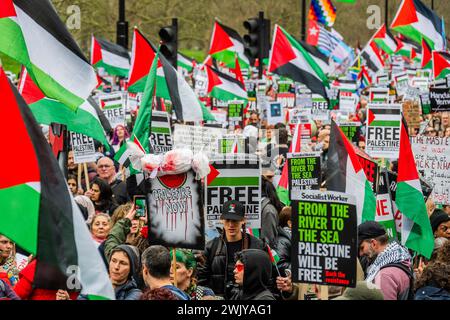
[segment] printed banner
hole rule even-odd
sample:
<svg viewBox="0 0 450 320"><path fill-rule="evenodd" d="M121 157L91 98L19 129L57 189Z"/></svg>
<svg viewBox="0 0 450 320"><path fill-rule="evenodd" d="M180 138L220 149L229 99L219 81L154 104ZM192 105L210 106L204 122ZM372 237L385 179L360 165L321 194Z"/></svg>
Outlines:
<svg viewBox="0 0 450 320"><path fill-rule="evenodd" d="M383 225L390 239L397 239L397 235L396 226L394 218L394 213L391 196L388 183L389 183L387 170L383 170L380 175L378 188L378 192L376 196L376 210L375 221L376 221Z"/></svg>
<svg viewBox="0 0 450 320"><path fill-rule="evenodd" d="M431 112L439 112L450 111L450 88L430 88L429 95L431 110Z"/></svg>
<svg viewBox="0 0 450 320"><path fill-rule="evenodd" d="M358 96L355 92L343 90L339 90L339 109L341 112L350 113L354 113L359 100Z"/></svg>
<svg viewBox="0 0 450 320"><path fill-rule="evenodd" d="M372 157L380 158L397 159L399 154L400 138L401 114L401 104L368 104L366 135L366 153Z"/></svg>
<svg viewBox="0 0 450 320"><path fill-rule="evenodd" d="M280 103L283 108L292 108L295 106L296 102L296 97L295 93L287 92L283 92L285 93L278 93L277 96L276 101Z"/></svg>
<svg viewBox="0 0 450 320"><path fill-rule="evenodd" d="M201 187L200 182L195 179L195 174L192 170L185 173L176 175L166 175L152 179L151 188L151 194L146 195L149 205L149 216L148 241L150 245L162 245L166 247L171 247L204 250L205 241L204 232L204 222L202 202L200 197Z"/></svg>
<svg viewBox="0 0 450 320"><path fill-rule="evenodd" d="M165 153L171 150L173 146L170 122L167 112L159 111L152 111L151 127L151 131L149 139L150 141L150 146L153 154L158 154Z"/></svg>
<svg viewBox="0 0 450 320"><path fill-rule="evenodd" d="M425 179L434 183L434 188L432 194L432 198L435 203L450 205L450 137L444 137L442 138L436 137L417 136L412 138L412 150L414 154L416 166L418 170L425 178Z"/></svg>
<svg viewBox="0 0 450 320"><path fill-rule="evenodd" d="M226 129L205 127L198 126L194 126L175 124L174 127L174 131L173 142L174 148L181 148L186 147L191 149L194 154L203 151L210 154L214 153L218 153L218 147L217 140L225 134L226 134Z"/></svg>
<svg viewBox="0 0 450 320"><path fill-rule="evenodd" d="M72 148L74 155L74 162L75 164L92 162L96 162L96 153L93 138L79 133L74 132L70 132L70 136Z"/></svg>
<svg viewBox="0 0 450 320"><path fill-rule="evenodd" d="M353 142L358 142L360 134L359 131L361 124L360 122L339 122L339 126L340 128L348 139Z"/></svg>
<svg viewBox="0 0 450 320"><path fill-rule="evenodd" d="M116 93L105 94L99 96L99 104L102 109L104 114L109 121L113 129L118 125L125 125L125 119L124 96L122 92L114 92Z"/></svg>
<svg viewBox="0 0 450 320"><path fill-rule="evenodd" d="M320 153L288 153L287 156L288 171L289 187L289 194L291 195L293 190L299 191L302 190L319 190L321 182L321 164Z"/></svg>
<svg viewBox="0 0 450 320"><path fill-rule="evenodd" d="M304 190L299 192L297 196L293 195L292 210L293 214L292 241L292 281L302 283L312 283L324 285L333 285L349 287L356 287L357 241L357 229L356 202L354 196L338 192L323 192L311 190Z"/></svg>
<svg viewBox="0 0 450 320"><path fill-rule="evenodd" d="M261 228L261 218L260 209L261 191L260 187L261 171L260 162L257 156L253 154L226 154L222 155L215 155L211 160L210 166L211 171L206 180L205 196L206 210L206 230L207 238L210 239L216 235L216 228L219 224L220 217L222 213L222 205L229 200L237 200L244 204L247 222L246 227L254 229Z"/></svg>

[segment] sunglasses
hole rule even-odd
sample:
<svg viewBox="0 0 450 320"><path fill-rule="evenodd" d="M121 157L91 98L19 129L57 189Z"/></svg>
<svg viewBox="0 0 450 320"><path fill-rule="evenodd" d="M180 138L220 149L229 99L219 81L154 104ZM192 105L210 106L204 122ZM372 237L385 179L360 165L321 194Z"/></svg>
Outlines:
<svg viewBox="0 0 450 320"><path fill-rule="evenodd" d="M235 268L237 271L238 272L242 272L244 269L244 264L237 264L236 263Z"/></svg>

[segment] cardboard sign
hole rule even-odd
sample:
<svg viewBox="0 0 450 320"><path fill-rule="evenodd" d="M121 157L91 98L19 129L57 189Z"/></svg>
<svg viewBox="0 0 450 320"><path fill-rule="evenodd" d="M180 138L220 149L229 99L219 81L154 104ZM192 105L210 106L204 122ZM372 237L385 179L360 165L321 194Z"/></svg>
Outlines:
<svg viewBox="0 0 450 320"><path fill-rule="evenodd" d="M327 101L321 96L313 93L312 98L312 104L311 115L313 120L328 120L329 118L329 106Z"/></svg>
<svg viewBox="0 0 450 320"><path fill-rule="evenodd" d="M368 104L366 135L366 153L372 157L381 158L396 159L398 158L400 142L401 114L401 104Z"/></svg>
<svg viewBox="0 0 450 320"><path fill-rule="evenodd" d="M249 153L249 142L247 138L242 135L226 135L222 137L224 138L219 138L218 141L219 146L218 146L220 155L221 154L232 153Z"/></svg>
<svg viewBox="0 0 450 320"><path fill-rule="evenodd" d="M211 160L210 167L211 171L206 180L205 196L206 212L205 216L206 220L207 238L214 237L216 228L219 224L220 217L222 213L222 205L229 200L237 200L244 204L247 222L246 225L249 228L261 228L261 215L260 211L261 191L260 187L261 171L260 162L257 156L253 154L227 154L223 155L215 155Z"/></svg>
<svg viewBox="0 0 450 320"><path fill-rule="evenodd" d="M340 128L348 139L353 142L357 142L359 137L359 133L358 130L362 123L358 122L340 122L339 125Z"/></svg>
<svg viewBox="0 0 450 320"><path fill-rule="evenodd" d="M335 285L349 287L356 287L357 233L356 201L353 196L338 192L323 192L311 190L304 190L299 192L298 196L292 203L293 218L292 235L292 282L311 283L325 285Z"/></svg>
<svg viewBox="0 0 450 320"><path fill-rule="evenodd" d="M228 121L230 125L236 125L241 124L243 120L244 102L240 100L236 100L228 102Z"/></svg>
<svg viewBox="0 0 450 320"><path fill-rule="evenodd" d="M95 152L96 154L93 138L87 136L79 133L74 132L70 132L70 136L72 148L74 155L74 164L82 163L95 162L96 160Z"/></svg>
<svg viewBox="0 0 450 320"><path fill-rule="evenodd" d="M284 115L283 108L280 102L271 102L268 104L267 117L267 123L270 125L275 125L278 123L284 123Z"/></svg>
<svg viewBox="0 0 450 320"><path fill-rule="evenodd" d="M385 104L389 102L389 89L387 88L372 88L372 86L369 90L369 102L372 103L381 103Z"/></svg>
<svg viewBox="0 0 450 320"><path fill-rule="evenodd" d="M450 88L430 88L429 95L430 102L431 112L441 112L450 111Z"/></svg>
<svg viewBox="0 0 450 320"><path fill-rule="evenodd" d="M287 92L283 93L278 93L277 96L276 101L280 103L283 108L292 108L295 106L296 102L296 97L295 93Z"/></svg>
<svg viewBox="0 0 450 320"><path fill-rule="evenodd" d="M151 188L151 194L148 194L147 198L149 206L149 216L148 241L150 245L162 245L166 247L171 247L203 250L205 242L204 233L204 224L203 209L200 194L201 189L199 181L195 180L195 174L192 170L185 173L176 175L166 175L152 179Z"/></svg>
<svg viewBox="0 0 450 320"><path fill-rule="evenodd" d="M165 153L173 149L172 137L170 123L167 112L159 111L152 111L151 126L151 130L149 138L151 150L151 153L158 154Z"/></svg>
<svg viewBox="0 0 450 320"><path fill-rule="evenodd" d="M421 110L420 106L418 102L408 101L404 101L403 104L402 108L403 114L409 128L419 129L422 120L421 117Z"/></svg>
<svg viewBox="0 0 450 320"><path fill-rule="evenodd" d="M416 166L419 172L428 180L434 183L432 198L435 203L442 204L450 204L450 137L446 137L442 138L436 137L417 136L412 138L412 150L414 154Z"/></svg>
<svg viewBox="0 0 450 320"><path fill-rule="evenodd" d="M354 113L356 109L359 99L356 93L356 92L341 90L339 92L339 110L343 112L350 113Z"/></svg>
<svg viewBox="0 0 450 320"><path fill-rule="evenodd" d="M110 123L112 128L114 128L118 125L125 125L125 120L124 95L120 92L115 92L117 93L105 94L99 96L99 103L102 109L104 114Z"/></svg>
<svg viewBox="0 0 450 320"><path fill-rule="evenodd" d="M304 190L319 190L321 182L321 165L320 153L288 153L287 156L288 173L289 185L289 193L291 194L293 190L297 191Z"/></svg>
<svg viewBox="0 0 450 320"><path fill-rule="evenodd" d="M377 163L357 154L360 163L365 173L366 177L371 185L372 189L375 194L377 193L377 189L379 178L379 167Z"/></svg>
<svg viewBox="0 0 450 320"><path fill-rule="evenodd" d="M192 150L193 154L203 151L209 154L218 153L218 147L217 140L225 134L226 134L226 129L205 127L198 126L194 126L175 124L174 129L173 142L174 148L181 148L186 147Z"/></svg>
<svg viewBox="0 0 450 320"><path fill-rule="evenodd" d="M376 210L375 221L376 221L383 225L390 239L397 239L397 235L396 226L394 218L394 211L390 192L389 187L389 182L387 170L383 170L380 175L378 188L378 192L376 196Z"/></svg>

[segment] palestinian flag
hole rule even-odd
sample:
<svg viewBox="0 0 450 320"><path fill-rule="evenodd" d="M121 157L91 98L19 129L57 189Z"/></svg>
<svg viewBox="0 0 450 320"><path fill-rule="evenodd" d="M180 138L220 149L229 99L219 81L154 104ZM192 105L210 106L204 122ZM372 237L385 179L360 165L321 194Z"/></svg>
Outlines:
<svg viewBox="0 0 450 320"><path fill-rule="evenodd" d="M123 77L127 77L130 69L130 58L127 49L121 46L107 41L107 40L99 38L92 36L91 57L91 63L94 67L99 68L103 68L109 75L113 75Z"/></svg>
<svg viewBox="0 0 450 320"><path fill-rule="evenodd" d="M195 60L188 57L179 52L178 51L177 59L177 63L178 67L184 69L189 73L191 73L193 70L195 64Z"/></svg>
<svg viewBox="0 0 450 320"><path fill-rule="evenodd" d="M234 30L222 24L217 21L215 21L213 29L209 52L208 54L213 58L219 61L224 63L227 67L231 68L235 68L235 55L237 54L241 66L246 68L250 65L249 61L247 57L244 53L244 49L245 49L243 40L239 34Z"/></svg>
<svg viewBox="0 0 450 320"><path fill-rule="evenodd" d="M398 55L400 55L412 60L415 53L420 51L421 50L419 44L404 37L397 37L398 46L396 52L394 52Z"/></svg>
<svg viewBox="0 0 450 320"><path fill-rule="evenodd" d="M373 105L372 108L368 108L367 113L367 120L368 126L385 127L400 127L400 121L396 120L391 120L395 117L399 117L401 113L401 109L395 109L380 107L376 105Z"/></svg>
<svg viewBox="0 0 450 320"><path fill-rule="evenodd" d="M165 57L161 55L159 59L161 60L171 102L176 115L177 119L181 121L197 121L210 120L214 121L215 119L209 112L203 104L198 98L193 89L189 85L181 74L167 61Z"/></svg>
<svg viewBox="0 0 450 320"><path fill-rule="evenodd" d="M328 57L321 52L315 47L310 45L307 43L303 41L299 41L300 45L304 48L313 59L323 72L323 73L328 74L331 72L329 61Z"/></svg>
<svg viewBox="0 0 450 320"><path fill-rule="evenodd" d="M433 72L435 80L444 79L445 79L448 74L450 74L450 53L446 52L441 52L433 51L432 55L433 59Z"/></svg>
<svg viewBox="0 0 450 320"><path fill-rule="evenodd" d="M427 212L420 182L406 127L404 123L401 124L399 159L398 162L398 169L397 186L395 200L396 206L402 214L402 223L401 234L402 244L424 256L429 259L433 251L434 245L434 238Z"/></svg>
<svg viewBox="0 0 450 320"><path fill-rule="evenodd" d="M287 206L291 205L290 204L289 189L288 167L286 163L283 167L281 176L277 186L276 191L280 201ZM301 151L301 129L302 125L298 123L295 127L294 133L289 150L289 153L297 153Z"/></svg>
<svg viewBox="0 0 450 320"><path fill-rule="evenodd" d="M422 40L422 51L421 68L424 69L432 69L432 51L430 47L427 42L423 39Z"/></svg>
<svg viewBox="0 0 450 320"><path fill-rule="evenodd" d="M390 55L394 53L396 50L398 45L396 40L395 38L390 31L386 28L385 24L383 24L373 37L374 42L376 43L378 47L388 54Z"/></svg>
<svg viewBox="0 0 450 320"><path fill-rule="evenodd" d="M49 0L34 1L18 0L1 0L0 5L0 51L25 66L33 80L47 97L58 100L74 110L83 103L97 84L97 80L94 70L60 19L53 6Z"/></svg>
<svg viewBox="0 0 450 320"><path fill-rule="evenodd" d="M372 85L372 80L367 71L366 67L364 66L362 66L360 73L359 72L357 80L360 84L359 88L362 89L363 89Z"/></svg>
<svg viewBox="0 0 450 320"><path fill-rule="evenodd" d="M307 50L280 26L276 24L275 28L270 56L269 72L288 77L295 81L305 84L313 93L318 94L327 99L327 96L325 87L329 87L328 79L322 70L312 57Z"/></svg>
<svg viewBox="0 0 450 320"><path fill-rule="evenodd" d="M327 189L333 191L343 192L354 195L357 201L357 221L358 225L363 222L368 221L372 221L375 219L376 205L376 199L372 190L372 187L369 182L355 152L352 144L334 121L332 121L331 125L330 144L328 153L327 170Z"/></svg>
<svg viewBox="0 0 450 320"><path fill-rule="evenodd" d="M10 170L11 158L5 156L0 158L0 210L2 217L0 232L36 258L36 270L33 283L33 288L56 290L67 287L68 276L75 278L82 287L81 293L87 295L91 298L114 299L115 295L107 271L79 209L74 201L56 160L40 128L27 105L15 88L9 83L3 71L0 68L0 90L2 94L2 103L0 107L0 118L9 120L4 122L4 129L16 140L12 144L5 140L4 145L12 155L21 155L14 158L14 165L25 170ZM68 273L74 265L79 268L77 274Z"/></svg>
<svg viewBox="0 0 450 320"><path fill-rule="evenodd" d="M365 62L367 67L373 72L376 73L379 71L383 70L384 66L384 62L379 50L375 42L374 41L370 41L364 49L362 50L361 55Z"/></svg>
<svg viewBox="0 0 450 320"><path fill-rule="evenodd" d="M89 136L97 140L109 149L109 144L106 137L104 129L95 109L87 99L75 112L59 101L45 97L41 90L37 87L25 69L23 69L19 82L18 89L25 101L27 103L38 123L46 125L53 123L57 123L66 125L68 130Z"/></svg>
<svg viewBox="0 0 450 320"><path fill-rule="evenodd" d="M245 105L248 100L247 91L246 93L245 87L240 81L213 68L206 65L208 82L208 87L207 91L210 96L215 98L219 100L227 101L234 100L243 100Z"/></svg>
<svg viewBox="0 0 450 320"><path fill-rule="evenodd" d="M156 72L159 55L159 50L153 60L148 76L146 79L146 84L144 93L138 112L135 124L131 136L130 140L123 144L117 153L115 154L114 159L121 164L130 169L130 173L135 174L139 172L131 166L130 155L130 144L134 144L144 153L150 153L150 142L149 140L151 129L152 110L155 94Z"/></svg>
<svg viewBox="0 0 450 320"><path fill-rule="evenodd" d="M437 16L435 12L430 9L419 0L403 0L395 17L391 25L391 29L400 33L418 43L421 43L423 37L433 50L441 50L445 49L445 42L443 25L443 21Z"/></svg>
<svg viewBox="0 0 450 320"><path fill-rule="evenodd" d="M156 47L149 41L145 37L137 28L135 28L133 37L132 50L131 67L128 76L128 92L135 93L145 92L144 91L147 78L151 65L156 54ZM165 99L170 100L170 98L163 70L162 65L159 61L157 67L156 85L157 89L156 96Z"/></svg>

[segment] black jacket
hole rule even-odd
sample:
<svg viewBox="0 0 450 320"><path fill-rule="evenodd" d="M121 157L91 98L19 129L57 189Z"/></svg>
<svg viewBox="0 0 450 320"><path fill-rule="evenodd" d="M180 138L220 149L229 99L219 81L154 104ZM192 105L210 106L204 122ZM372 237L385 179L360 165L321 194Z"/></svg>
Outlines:
<svg viewBox="0 0 450 320"><path fill-rule="evenodd" d="M216 295L225 296L227 299L231 297L226 293L227 282L234 282L234 278L230 279L227 279L227 266L234 266L235 261L228 261L227 254L227 246L223 234L219 237L215 238L207 243L203 254L206 260L204 265L200 265L198 269L198 285L209 287L214 291ZM246 234L247 241L243 241L243 249L257 249L264 250L264 245L262 241L248 234Z"/></svg>
<svg viewBox="0 0 450 320"><path fill-rule="evenodd" d="M244 265L244 271L243 284L238 293L232 297L232 300L275 300L275 298L269 289L270 283L272 276L272 265L269 257L267 253L260 250L250 249L242 251L240 260Z"/></svg>
<svg viewBox="0 0 450 320"><path fill-rule="evenodd" d="M124 182L120 180L116 179L110 185L111 188L113 193L113 198L118 205L126 204L129 199L127 191L127 184Z"/></svg>
<svg viewBox="0 0 450 320"><path fill-rule="evenodd" d="M276 240L276 245L275 249L280 259L277 265L282 276L285 276L285 269L291 269L291 247L292 243L291 241L291 237L282 227L278 226L278 236Z"/></svg>

